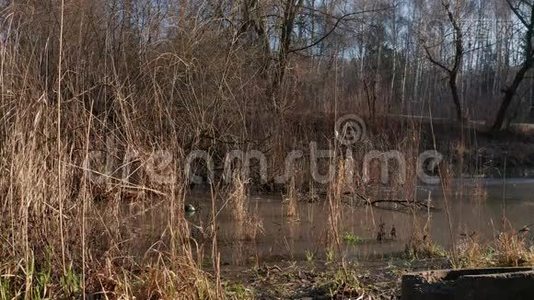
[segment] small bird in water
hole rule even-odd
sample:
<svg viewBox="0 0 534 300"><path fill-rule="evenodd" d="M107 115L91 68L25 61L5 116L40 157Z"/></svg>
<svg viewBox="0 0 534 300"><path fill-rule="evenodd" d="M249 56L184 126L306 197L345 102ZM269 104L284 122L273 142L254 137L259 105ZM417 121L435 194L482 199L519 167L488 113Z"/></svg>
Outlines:
<svg viewBox="0 0 534 300"><path fill-rule="evenodd" d="M390 230L390 235L391 239L396 239L397 237L395 225L392 225L391 232Z"/></svg>
<svg viewBox="0 0 534 300"><path fill-rule="evenodd" d="M517 234L524 234L524 235L528 234L530 230L529 226L525 226L517 232L519 233Z"/></svg>
<svg viewBox="0 0 534 300"><path fill-rule="evenodd" d="M468 238L472 240L477 236L477 233L474 231L468 234L464 232L465 233L460 233L460 237L466 239Z"/></svg>
<svg viewBox="0 0 534 300"><path fill-rule="evenodd" d="M382 242L386 236L385 227L386 224L383 222L381 223L380 223L378 227L377 238L376 238L378 242Z"/></svg>
<svg viewBox="0 0 534 300"><path fill-rule="evenodd" d="M186 214L191 215L195 213L196 212L196 208L191 204L187 204L184 206L184 210Z"/></svg>

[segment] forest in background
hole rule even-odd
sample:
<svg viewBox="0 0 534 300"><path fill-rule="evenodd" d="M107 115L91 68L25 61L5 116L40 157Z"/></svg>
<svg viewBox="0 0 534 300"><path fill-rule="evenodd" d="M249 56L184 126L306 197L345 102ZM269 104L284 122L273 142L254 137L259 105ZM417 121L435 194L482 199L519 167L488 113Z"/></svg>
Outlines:
<svg viewBox="0 0 534 300"><path fill-rule="evenodd" d="M160 122L160 128L181 127L189 132L220 130L216 135L224 135L227 129L238 135L255 132L255 123L263 118L285 119L288 115L349 110L370 116L392 114L422 115L455 119L460 116L474 120L483 120L499 129L511 121L525 121L529 116L533 94L532 76L528 72L532 64L532 2L496 0L488 1L320 1L316 0L282 1L190 1L150 0L142 1L64 1L64 7L57 1L4 1L2 12L2 69L6 72L16 69L21 73L8 72L2 81L2 110L5 120L15 111L9 100L21 99L20 90L29 90L19 85L29 83L38 86L40 103L53 106L58 99L81 106L88 111L93 103L94 114L103 120L118 120L117 97L128 98L129 108L139 112L140 118L151 116L140 111L154 108L155 97L160 98L169 118ZM514 98L506 108L503 121L497 122L497 113L509 88Z"/></svg>

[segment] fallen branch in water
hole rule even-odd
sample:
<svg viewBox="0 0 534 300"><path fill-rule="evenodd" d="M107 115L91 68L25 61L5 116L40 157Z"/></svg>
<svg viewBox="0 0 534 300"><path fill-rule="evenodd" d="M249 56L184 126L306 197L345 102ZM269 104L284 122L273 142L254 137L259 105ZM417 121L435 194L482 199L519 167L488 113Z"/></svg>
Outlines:
<svg viewBox="0 0 534 300"><path fill-rule="evenodd" d="M388 204L399 205L405 208L410 208L429 209L436 210L439 209L433 206L427 201L424 202L406 199L377 199L373 200L370 198L358 192L346 192L345 195L351 196L351 200L360 200L366 205L381 208L385 208L378 205L381 204Z"/></svg>
<svg viewBox="0 0 534 300"><path fill-rule="evenodd" d="M378 200L373 200L369 202L368 201L368 205L372 205L373 206L378 207L377 204L384 203L388 203L402 205L402 206L410 208L415 206L415 207L427 209L437 209L437 208L433 206L428 204L428 202L415 201L411 200L393 199L380 199Z"/></svg>

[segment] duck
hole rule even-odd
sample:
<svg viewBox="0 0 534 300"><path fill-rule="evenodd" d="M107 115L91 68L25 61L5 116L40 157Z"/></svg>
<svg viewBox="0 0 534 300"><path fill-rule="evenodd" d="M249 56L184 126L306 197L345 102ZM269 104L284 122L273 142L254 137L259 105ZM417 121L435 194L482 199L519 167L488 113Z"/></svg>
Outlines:
<svg viewBox="0 0 534 300"><path fill-rule="evenodd" d="M184 206L184 210L186 214L194 214L196 212L196 208L191 204L187 204Z"/></svg>
<svg viewBox="0 0 534 300"><path fill-rule="evenodd" d="M376 238L378 242L382 242L385 238L386 237L385 228L386 224L383 222L379 224L378 229L377 236Z"/></svg>
<svg viewBox="0 0 534 300"><path fill-rule="evenodd" d="M517 234L521 234L525 235L529 233L530 231L530 230L529 226L525 226L517 232L519 233Z"/></svg>

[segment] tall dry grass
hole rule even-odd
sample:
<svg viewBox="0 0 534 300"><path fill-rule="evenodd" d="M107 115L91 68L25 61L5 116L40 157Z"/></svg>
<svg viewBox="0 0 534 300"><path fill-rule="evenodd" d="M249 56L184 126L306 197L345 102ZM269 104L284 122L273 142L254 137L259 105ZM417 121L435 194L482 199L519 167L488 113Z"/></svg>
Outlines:
<svg viewBox="0 0 534 300"><path fill-rule="evenodd" d="M222 95L201 88L208 73L198 61L205 61L193 55L196 47L203 47L216 37L211 33L202 34L196 31L187 36L181 34L162 49L155 44L146 49L123 24L121 36L110 29L115 25L104 22L106 15L99 11L98 3L82 3L67 1L48 6L38 0L14 4L2 8L2 30L0 78L0 214L0 299L84 298L97 293L106 298L218 299L224 296L217 280L200 268L198 254L190 242L190 229L185 219L183 210L187 189L182 173L185 150L199 143L198 135L215 130L214 120L205 114L212 101L222 101ZM161 213L161 226L155 244L139 249L134 242L141 234L134 229L137 212L126 209L134 201L145 201L145 209L156 207ZM151 162L147 155L162 148L173 156L163 175L164 181L156 180L145 171ZM215 65L206 58L206 67L229 67L223 59ZM200 44L180 43L180 39L195 38ZM180 47L180 54L170 51ZM52 16L59 16L59 25Z"/></svg>
<svg viewBox="0 0 534 300"><path fill-rule="evenodd" d="M292 176L287 185L287 194L284 199L285 203L285 215L290 218L297 219L298 219L298 206L299 198L296 182L295 176Z"/></svg>
<svg viewBox="0 0 534 300"><path fill-rule="evenodd" d="M474 233L469 236L465 236L460 242L457 247L457 251L459 258L458 262L454 267L467 267L476 268L502 266L506 267L513 266L528 266L534 264L534 250L528 237L529 233L515 230L508 226L498 233L494 239L482 240Z"/></svg>
<svg viewBox="0 0 534 300"><path fill-rule="evenodd" d="M243 179L241 173L240 175L237 171L232 178L231 189L228 195L229 207L231 214L235 221L242 222L246 220L248 213L248 204L249 190L248 192L249 179Z"/></svg>

